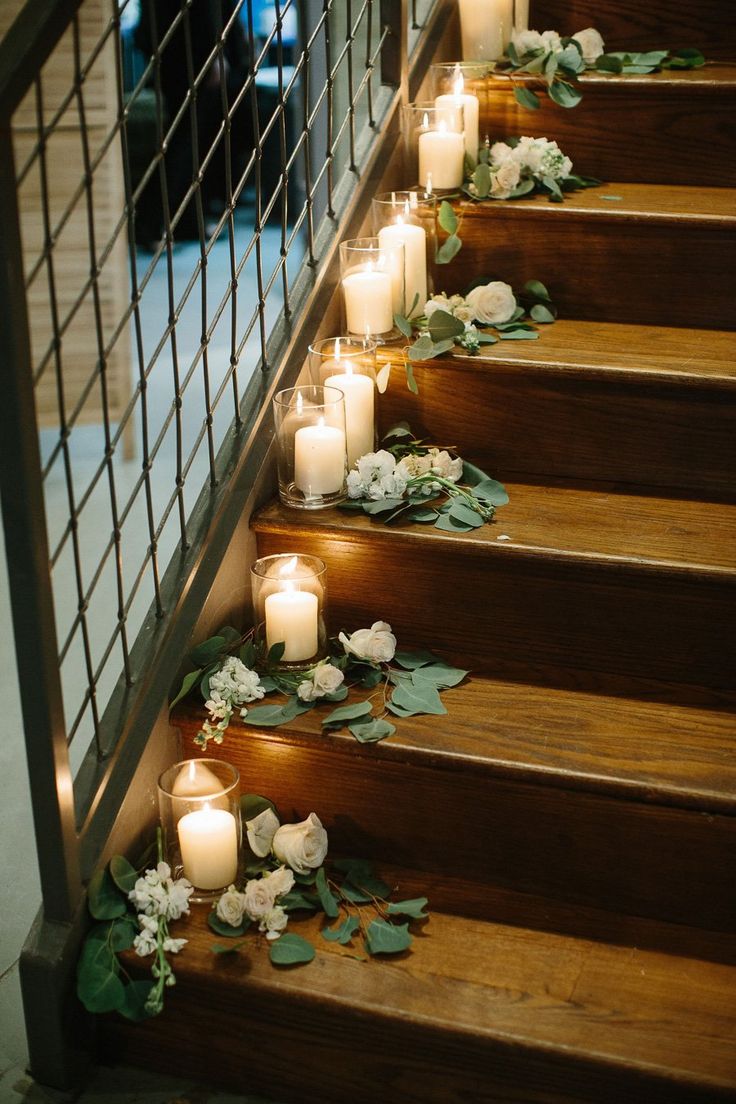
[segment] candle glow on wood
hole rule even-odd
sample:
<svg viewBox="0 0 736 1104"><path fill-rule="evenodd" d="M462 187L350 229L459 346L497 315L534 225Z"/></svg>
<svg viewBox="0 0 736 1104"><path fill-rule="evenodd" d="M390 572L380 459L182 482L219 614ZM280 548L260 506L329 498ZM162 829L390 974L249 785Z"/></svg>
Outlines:
<svg viewBox="0 0 736 1104"><path fill-rule="evenodd" d="M453 77L453 90L451 94L444 94L437 97L435 101L435 107L440 111L457 111L458 108L462 108L465 142L465 151L474 166L477 162L479 143L479 102L478 97L464 91L464 79L458 64L455 69Z"/></svg>
<svg viewBox="0 0 736 1104"><path fill-rule="evenodd" d="M286 662L300 662L309 659L317 653L319 641L319 601L315 593L296 589L295 581L287 577L296 572L298 558L294 556L279 570L283 588L267 596L264 602L267 645L269 649L275 644L283 642L286 647L282 658Z"/></svg>
<svg viewBox="0 0 736 1104"><path fill-rule="evenodd" d="M373 450L375 443L375 387L373 379L366 375L354 372L352 364L348 361L343 369L340 359L339 339L335 339L334 360L328 362L341 374L331 375L325 381L325 386L333 387L342 391L345 401L346 430L348 467L352 468L358 458Z"/></svg>
<svg viewBox="0 0 736 1104"><path fill-rule="evenodd" d="M446 120L441 118L437 130L422 129L419 135L418 142L419 182L429 190L430 185L436 189L449 189L461 187L464 177L465 138L463 134L448 130ZM425 114L425 126L429 125L428 118Z"/></svg>
<svg viewBox="0 0 736 1104"><path fill-rule="evenodd" d="M514 0L459 0L463 61L487 61L501 58L511 37Z"/></svg>
<svg viewBox="0 0 736 1104"><path fill-rule="evenodd" d="M227 886L236 880L238 863L238 835L235 817L229 811L205 806L201 809L188 813L180 819L177 826L184 874L198 890L216 890Z"/></svg>

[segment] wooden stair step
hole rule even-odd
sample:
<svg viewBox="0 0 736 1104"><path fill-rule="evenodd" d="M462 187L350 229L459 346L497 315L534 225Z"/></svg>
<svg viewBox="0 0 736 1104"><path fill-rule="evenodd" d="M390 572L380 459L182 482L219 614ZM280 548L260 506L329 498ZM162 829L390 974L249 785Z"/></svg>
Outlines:
<svg viewBox="0 0 736 1104"><path fill-rule="evenodd" d="M369 1090L387 1101L445 1104L450 1100L568 1102L572 1101L619 1102L622 1098L665 1103L732 1099L735 1090L736 970L733 966L458 916L451 911L434 911L407 954L358 962L351 949L324 942L319 933L323 921L305 918L293 927L319 946L316 960L295 970L276 970L269 962L265 940L249 940L237 956L217 956L212 949L203 906L177 924L175 934L190 941L176 961L177 986L161 1016L141 1026L109 1020L102 1027L115 1060L169 1069L238 1091L247 1088L300 1104L326 1100L342 1103ZM389 868L380 872L407 897L428 888L426 876ZM136 975L147 968L130 953L125 966ZM458 902L475 890L450 880Z"/></svg>
<svg viewBox="0 0 736 1104"><path fill-rule="evenodd" d="M697 47L708 57L736 59L736 27L732 18L733 10L728 0L698 0L697 4L674 4L669 0L649 0L645 5L636 0L530 0L530 26L537 30L554 29L565 35L571 35L584 28L595 26L603 35L607 51L670 49Z"/></svg>
<svg viewBox="0 0 736 1104"><path fill-rule="evenodd" d="M736 371L733 332L642 326L561 319L552 326L540 326L539 341L505 341L483 347L481 356L452 355L413 365L420 395L414 396L406 387L402 348L383 346L378 359L394 362L389 390L380 400L381 431L400 420L407 420L419 437L456 444L470 461L514 479L543 476L603 480L683 489L699 496L733 496L733 459L736 436Z"/></svg>
<svg viewBox="0 0 736 1104"><path fill-rule="evenodd" d="M521 82L533 89L543 87L538 78L521 74L513 82L500 76L470 82L480 101L480 133L494 141L512 135L542 135L555 140L572 160L575 172L600 179L679 185L732 186L736 177L736 148L731 131L736 102L736 64L715 61L699 69L680 72L672 70L640 76L620 76L589 73L579 79L583 99L574 110L562 110L545 95L540 95L540 108L533 112L519 106L512 93L516 83Z"/></svg>
<svg viewBox="0 0 736 1104"><path fill-rule="evenodd" d="M736 253L736 189L614 182L568 195L562 204L551 204L544 195L511 202L455 201L463 247L451 264L437 269L434 280L439 289L461 290L477 277L500 278L519 288L531 277L544 281L564 317L640 324L727 329L736 328L736 299L732 294Z"/></svg>
<svg viewBox="0 0 736 1104"><path fill-rule="evenodd" d="M491 676L473 675L461 686L443 693L448 715L401 718L393 737L367 749L346 732L321 735L322 710L305 714L274 732L232 721L223 746L212 751L240 769L244 787L262 789L282 809L318 808L331 827L334 848L441 873L446 870L518 893L530 893L591 908L622 912L735 933L736 878L727 872L736 837L735 700L636 680L591 677L582 673L537 673L539 678L566 680L566 685L529 684L529 669ZM197 751L193 741L204 717L202 706L186 705L175 716L185 757ZM437 830L440 824L453 825L447 833ZM485 903L477 911L489 919Z"/></svg>
<svg viewBox="0 0 736 1104"><path fill-rule="evenodd" d="M552 482L539 486L509 484L510 504L500 509L493 525L465 534L445 534L428 525L382 526L364 515L335 510L305 516L273 503L253 519L261 555L297 549L319 555L327 562L334 629L351 626L372 613L394 623L404 640L446 647L478 658L487 668L504 658L573 669L582 668L727 688L733 685L733 604L736 597L736 519L733 506L620 492L602 483L576 487ZM402 587L389 585L401 578Z"/></svg>

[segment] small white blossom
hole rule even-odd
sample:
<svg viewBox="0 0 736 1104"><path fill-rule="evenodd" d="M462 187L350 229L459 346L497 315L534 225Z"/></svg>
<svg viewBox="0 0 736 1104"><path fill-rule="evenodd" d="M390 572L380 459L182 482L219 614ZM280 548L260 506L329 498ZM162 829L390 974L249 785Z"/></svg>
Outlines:
<svg viewBox="0 0 736 1104"><path fill-rule="evenodd" d="M259 924L259 930L267 933L267 940L274 940L278 938L283 930L287 927L288 921L288 916L286 912L282 907L277 905L269 911Z"/></svg>
<svg viewBox="0 0 736 1104"><path fill-rule="evenodd" d="M164 952L169 953L179 953L183 947L187 944L188 940L184 938L175 939L175 938L168 937L164 939L163 948Z"/></svg>

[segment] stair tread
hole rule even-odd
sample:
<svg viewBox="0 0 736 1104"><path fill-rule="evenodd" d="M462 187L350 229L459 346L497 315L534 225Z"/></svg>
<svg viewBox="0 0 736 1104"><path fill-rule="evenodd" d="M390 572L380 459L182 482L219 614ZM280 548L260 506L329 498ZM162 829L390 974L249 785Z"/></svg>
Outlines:
<svg viewBox="0 0 736 1104"><path fill-rule="evenodd" d="M579 76L581 86L612 87L623 90L651 86L678 89L685 88L689 94L736 88L736 63L729 60L708 60L704 66L688 70L664 70L648 74L607 74L589 70ZM490 73L486 80L497 90L506 86L511 92L514 86L507 77ZM538 75L517 72L512 81L538 85L544 83ZM472 85L475 90L481 82L473 81Z"/></svg>
<svg viewBox="0 0 736 1104"><path fill-rule="evenodd" d="M315 942L319 952L314 962L295 971L273 969L264 941L249 940L241 955L225 958L211 953L212 936L205 923L206 907L199 906L177 924L175 934L190 941L175 965L180 984L197 993L203 1014L213 1006L221 1016L224 1004L237 1004L269 994L294 1008L324 1005L387 1023L398 1020L467 1040L473 1046L492 1044L570 1052L604 1065L635 1067L673 1079L714 1087L736 1085L736 1052L732 1046L736 1024L736 968L730 965L453 915L436 911L415 938L411 953L366 963L352 959L353 949L325 942L319 935L325 919L300 919L293 929ZM407 898L429 889L432 904L431 877L381 867L381 874ZM141 962L129 953L130 968L138 970ZM462 901L462 885L454 888Z"/></svg>
<svg viewBox="0 0 736 1104"><path fill-rule="evenodd" d="M685 500L619 491L614 484L569 485L559 480L544 485L506 484L511 502L498 510L494 524L466 533L445 533L431 526L411 524L380 525L363 514L336 509L298 514L274 501L253 519L256 531L287 530L295 538L300 530L328 532L345 541L371 536L382 541L431 541L446 545L458 542L470 553L491 556L522 556L678 574L695 574L727 581L736 580L736 510L726 503Z"/></svg>
<svg viewBox="0 0 736 1104"><path fill-rule="evenodd" d="M480 356L470 356L455 352L452 356L438 357L431 362L433 370L450 360L455 368L460 364L472 371L484 370L501 363L506 366L591 377L609 378L621 373L632 379L699 385L709 383L730 387L736 385L736 367L733 332L725 331L560 319L553 325L540 327L540 339L535 342L504 341L492 346L482 346ZM378 349L378 360L403 361L403 353L389 345Z"/></svg>
<svg viewBox="0 0 736 1104"><path fill-rule="evenodd" d="M599 186L566 194L564 203L550 203L547 196L540 194L533 195L516 202L495 202L477 203L470 201L461 201L463 218L489 219L527 217L592 218L610 220L622 219L663 220L682 222L695 222L704 228L710 226L718 229L736 227L736 188L624 182L607 182ZM604 196L617 196L615 200L606 200ZM462 225L459 231L462 238Z"/></svg>

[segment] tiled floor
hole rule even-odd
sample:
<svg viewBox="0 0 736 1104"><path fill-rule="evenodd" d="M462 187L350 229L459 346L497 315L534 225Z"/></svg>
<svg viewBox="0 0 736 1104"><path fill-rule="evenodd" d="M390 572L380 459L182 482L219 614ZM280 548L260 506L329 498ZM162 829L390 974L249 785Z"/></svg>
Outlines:
<svg viewBox="0 0 736 1104"><path fill-rule="evenodd" d="M40 902L40 896L14 650L10 628L10 600L3 536L0 529L0 710L3 721L3 737L0 742L0 872L0 1102L53 1100L22 1076L26 1053L17 963L19 952ZM83 1100L127 1103L177 1101L181 1104L231 1104L246 1097L202 1095L179 1083L149 1084L138 1073L107 1075L103 1070ZM168 314L164 265L159 263L143 303L144 342L148 351L155 347ZM83 555L93 563L100 555L100 541L108 539L110 532L109 502L103 480L100 494L92 495L87 508ZM160 426L172 403L171 358L166 352L150 377L149 421ZM87 426L73 435L75 481L84 485L99 462L100 430ZM177 327L180 358L188 364L199 345L201 321L199 296L195 292ZM52 545L68 518L64 477L60 470L47 479L47 521ZM57 623L67 623L77 607L70 558L63 560L56 572ZM229 279L228 245L220 240L212 251L208 268L210 307L223 295ZM175 470L175 442L173 433L168 433L153 471L154 495L170 496ZM254 264L245 267L238 289L242 318L247 319L258 300ZM219 326L209 349L211 371L216 384L229 360L228 336ZM116 477L120 493L133 486L141 471L140 440L133 459L116 458ZM72 658L64 674L64 691L68 701L80 701L85 685L83 665ZM114 572L100 578L97 606L101 618L117 607ZM175 252L177 287L187 280L196 260L197 246L184 244ZM267 228L263 238L263 268L269 274L278 258L280 231ZM193 489L189 509L207 474L206 448L201 449L186 480ZM128 554L143 556L148 541L145 527L131 518ZM202 423L203 407L200 388L199 402L184 404L185 435L194 434ZM257 363L257 342L249 342L241 361L241 378ZM177 540L173 527L169 535L164 534L161 561L165 565ZM71 747L77 761L89 741L82 729ZM280 306L275 293L268 300L269 324L274 322ZM130 620L142 619L151 599L147 593ZM41 449L46 455L53 446L53 431L44 431ZM101 692L108 693L120 670L117 662ZM230 322L227 311L222 315L225 332ZM232 406L220 431L226 431ZM22 677L33 680L32 669Z"/></svg>

